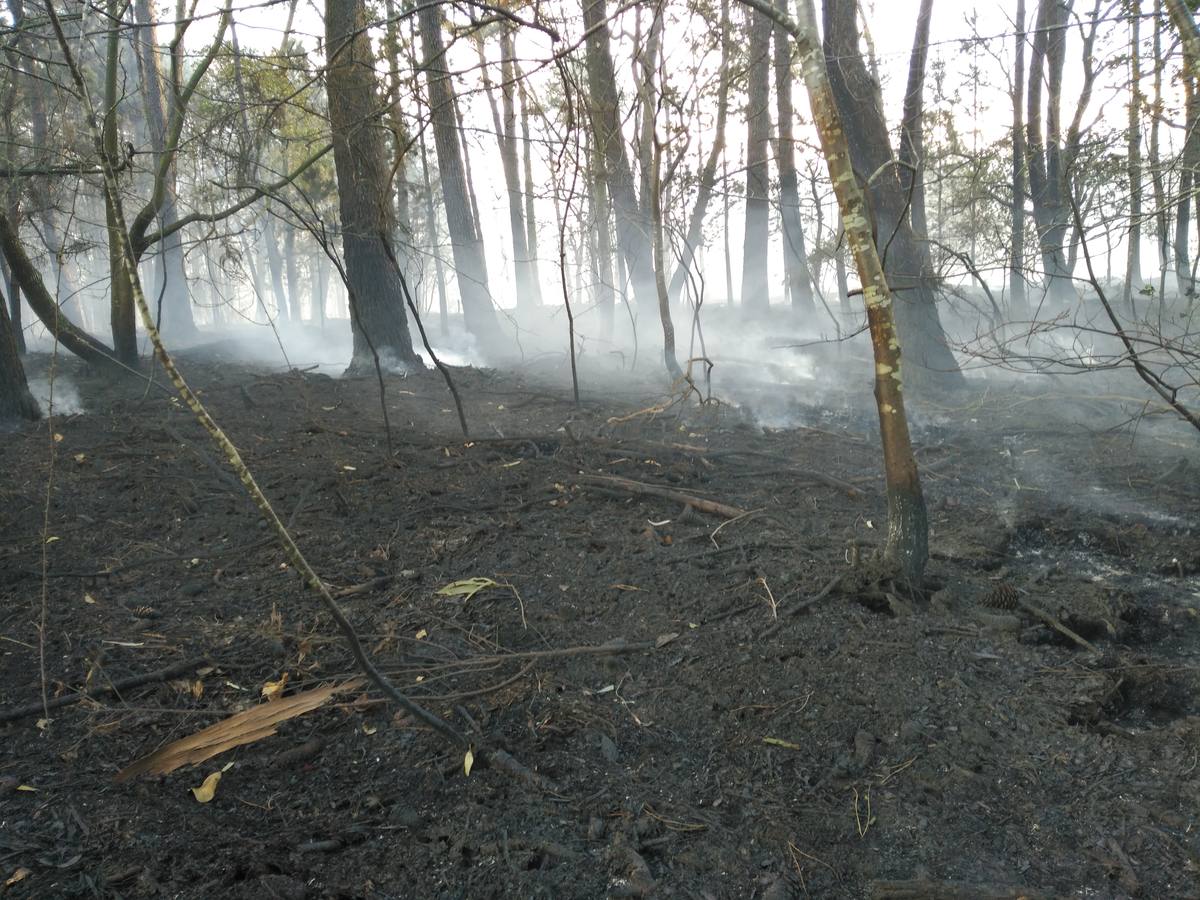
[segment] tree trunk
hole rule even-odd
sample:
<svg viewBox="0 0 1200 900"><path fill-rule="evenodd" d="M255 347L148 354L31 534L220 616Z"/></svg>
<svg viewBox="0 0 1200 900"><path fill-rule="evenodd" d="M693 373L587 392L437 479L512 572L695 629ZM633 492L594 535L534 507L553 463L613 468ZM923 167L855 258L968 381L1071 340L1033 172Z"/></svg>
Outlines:
<svg viewBox="0 0 1200 900"><path fill-rule="evenodd" d="M29 257L15 226L0 207L0 250L6 258L12 277L21 288L30 307L46 327L64 347L99 370L111 375L126 375L129 371L118 363L112 350L73 324L62 312L54 296L50 294L36 266Z"/></svg>
<svg viewBox="0 0 1200 900"><path fill-rule="evenodd" d="M1026 40L1025 25L1025 0L1017 0L1017 31L1015 41L1015 58L1013 74L1012 105L1013 122L1011 139L1013 144L1011 184L1012 201L1011 212L1009 280L1009 301L1010 319L1020 321L1028 318L1029 314L1024 270L1025 244L1025 177L1024 88L1025 70L1024 57Z"/></svg>
<svg viewBox="0 0 1200 900"><path fill-rule="evenodd" d="M427 83L430 109L449 235L466 326L480 343L493 349L499 349L500 333L489 286L482 236L477 233L467 183L457 125L454 93L447 66L441 28L441 7L430 3L418 6L418 18L424 56L423 62Z"/></svg>
<svg viewBox="0 0 1200 900"><path fill-rule="evenodd" d="M0 424L15 419L32 421L40 418L40 410L28 387L23 366L20 357L13 327L6 304L0 300Z"/></svg>
<svg viewBox="0 0 1200 900"><path fill-rule="evenodd" d="M537 290L537 294L540 303L540 279L538 253L538 241L535 210L535 198L533 189L532 142L530 137L529 110L530 101L526 93L524 79L519 67L514 60L513 67L516 78L520 105L520 122L523 151L525 222L527 233L526 243L531 279Z"/></svg>
<svg viewBox="0 0 1200 900"><path fill-rule="evenodd" d="M1162 0L1155 0L1153 43L1154 72L1153 79L1154 100L1150 113L1151 125L1147 160L1152 182L1155 206L1155 221L1158 250L1160 297L1165 288L1166 273L1171 263L1171 247L1168 225L1168 205L1160 155L1160 122L1164 112L1163 96L1162 21Z"/></svg>
<svg viewBox="0 0 1200 900"><path fill-rule="evenodd" d="M135 369L139 363L136 334L136 317L131 284L123 263L118 211L113 205L120 198L112 198L105 192L105 206L109 265L110 321L115 356L125 365ZM104 81L103 151L114 168L118 166L122 151L118 138L118 72L120 52L121 18L125 7L117 0L107 0L108 25Z"/></svg>
<svg viewBox="0 0 1200 900"><path fill-rule="evenodd" d="M1127 265L1123 299L1130 314L1134 314L1134 292L1139 289L1142 281L1140 257L1142 203L1141 119L1142 99L1140 85L1141 72L1140 59L1140 25L1141 5L1140 0L1131 0L1129 24L1130 30L1130 101L1128 115L1128 160L1129 200L1130 204L1127 255Z"/></svg>
<svg viewBox="0 0 1200 900"><path fill-rule="evenodd" d="M327 93L337 178L343 251L349 289L354 348L349 372L372 371L375 355L389 365L408 369L424 367L412 346L398 271L388 256L384 241L393 239L394 216L377 101L373 53L366 30L367 16L363 0L326 0Z"/></svg>
<svg viewBox="0 0 1200 900"><path fill-rule="evenodd" d="M769 80L771 21L762 15L747 8L747 147L745 201L745 220L741 296L741 303L747 316L759 316L769 308L770 298L768 263L769 221L769 177L767 157L770 128Z"/></svg>
<svg viewBox="0 0 1200 900"><path fill-rule="evenodd" d="M722 157L723 211L723 226L722 230L723 250L726 290L726 305L730 307L734 305L734 296L732 266L732 257L730 237L730 211L731 211L729 178L727 168L727 159L723 150Z"/></svg>
<svg viewBox="0 0 1200 900"><path fill-rule="evenodd" d="M594 303L599 311L605 336L611 337L615 315L615 302L611 216L603 157L596 149L593 141L588 141L588 168L589 202L592 215L592 231L595 240L593 257Z"/></svg>
<svg viewBox="0 0 1200 900"><path fill-rule="evenodd" d="M622 131L614 68L609 48L610 34L607 22L606 0L582 0L584 26L586 30L586 59L588 82L587 110L597 151L603 155L609 195L614 211L618 246L631 283L639 311L649 318L657 315L657 287L651 259L650 222L638 200Z"/></svg>
<svg viewBox="0 0 1200 900"><path fill-rule="evenodd" d="M679 262L672 276L668 291L671 305L678 303L692 269L696 264L696 256L703 241L703 228L705 216L716 181L717 164L723 159L726 142L726 127L730 87L729 70L730 65L729 12L729 0L721 0L720 24L721 56L719 89L713 142L700 173L695 202L684 239Z"/></svg>
<svg viewBox="0 0 1200 900"><path fill-rule="evenodd" d="M1189 241L1192 194L1200 164L1200 71L1200 34L1190 12L1179 0L1166 0L1166 7L1172 22L1180 35L1184 52L1184 82L1186 102L1186 134L1177 196L1175 238L1175 271L1180 297L1193 297L1196 292L1190 261Z"/></svg>
<svg viewBox="0 0 1200 900"><path fill-rule="evenodd" d="M908 205L910 225L917 241L927 241L928 237L924 190L924 147L923 96L933 0L921 0L915 29L902 115L901 132L898 156L900 164L899 171L900 184Z"/></svg>
<svg viewBox="0 0 1200 900"><path fill-rule="evenodd" d="M501 34L501 89L502 101L498 104L488 70L488 64L482 38L477 44L481 75L493 122L504 176L508 203L513 255L517 308L523 310L539 306L541 301L537 283L533 280L527 244L528 235L524 219L524 196L521 183L520 163L518 158L512 58L514 54L512 32L506 29Z"/></svg>
<svg viewBox="0 0 1200 900"><path fill-rule="evenodd" d="M870 213L852 166L852 152L826 68L826 58L818 41L815 11L812 0L799 0L800 22L793 25L814 120L861 281L875 359L875 394L881 430L888 505L888 534L883 557L910 583L920 584L928 557L928 521L905 412L901 378L901 353L893 313L892 294L872 230ZM747 0L757 6L771 0Z"/></svg>
<svg viewBox="0 0 1200 900"><path fill-rule="evenodd" d="M929 246L916 240L906 213L908 196L903 192L889 141L888 130L879 105L861 102L858 98L878 96L878 87L868 72L858 48L859 32L856 20L856 3L827 2L824 7L825 31L825 52L829 62L828 77L849 145L851 174L867 189L868 215L873 222L879 251L895 302L895 321L910 365L909 386L930 383L956 388L965 382L947 342L938 316L932 283ZM848 233L854 223L844 222Z"/></svg>
<svg viewBox="0 0 1200 900"><path fill-rule="evenodd" d="M273 297L275 301L277 316L280 320L289 321L292 317L286 289L284 283L284 264L279 249L275 226L275 218L268 208L264 215L264 225L260 240L265 247Z"/></svg>
<svg viewBox="0 0 1200 900"><path fill-rule="evenodd" d="M156 304L161 295L160 329L166 336L193 336L196 330L185 270L181 231L175 231L162 241L155 254L155 277L150 285L152 289L149 299ZM139 26L136 48L143 89L143 103L151 144L156 160L165 152L168 138L167 115L162 87L164 81L159 60L155 25L150 0L135 0L133 7L135 20ZM166 176L166 193L159 215L159 228L170 228L178 220L176 167L172 161Z"/></svg>
<svg viewBox="0 0 1200 900"><path fill-rule="evenodd" d="M1061 96L1062 74L1065 57L1065 33L1072 0L1040 0L1029 68L1026 124L1029 183L1048 295L1062 307L1074 301L1075 295L1065 254L1064 244L1070 218L1062 161L1061 134ZM1042 97L1043 83L1046 88L1045 134L1043 135Z"/></svg>
<svg viewBox="0 0 1200 900"><path fill-rule="evenodd" d="M668 291L664 271L664 238L663 229L661 167L662 147L655 134L652 138L653 146L651 167L650 196L653 231L652 247L660 316L664 338L664 362L669 375L676 380L682 378L683 374L676 357L674 328L671 317Z"/></svg>
<svg viewBox="0 0 1200 900"><path fill-rule="evenodd" d="M799 189L795 160L794 119L792 92L792 46L785 29L777 25L774 29L774 68L777 111L778 146L776 155L779 178L780 209L783 243L784 274L793 309L810 322L815 318L816 309L800 212ZM776 0L777 7L786 14L788 0Z"/></svg>
<svg viewBox="0 0 1200 900"><path fill-rule="evenodd" d="M21 291L19 284L13 275L7 263L7 258L0 251L0 277L3 281L4 287L5 302L10 312L10 320L13 338L18 353L23 355L26 351L26 347L22 325L22 314Z"/></svg>
<svg viewBox="0 0 1200 900"><path fill-rule="evenodd" d="M440 334L445 337L448 333L448 302L444 266L442 261L436 208L434 202L433 190L428 161L428 156L423 130L419 136L419 146L421 157L423 180L427 236L429 252L434 261L435 273L435 284L438 302Z"/></svg>

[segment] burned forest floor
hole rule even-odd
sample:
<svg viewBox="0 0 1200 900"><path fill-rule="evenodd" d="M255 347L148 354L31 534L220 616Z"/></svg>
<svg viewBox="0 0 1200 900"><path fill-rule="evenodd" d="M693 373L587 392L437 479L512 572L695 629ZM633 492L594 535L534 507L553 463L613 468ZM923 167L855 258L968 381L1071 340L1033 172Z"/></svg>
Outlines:
<svg viewBox="0 0 1200 900"><path fill-rule="evenodd" d="M1200 456L1194 434L1164 421L1116 428L1120 404L1107 396L1059 397L1044 383L991 388L911 410L932 532L927 581L917 589L881 580L873 555L885 537L886 507L869 387L818 406L792 387L775 392L770 420L732 403L674 402L662 383L598 388L585 377L578 407L559 369L452 370L474 440L463 439L451 396L437 371L386 379L387 437L377 380L258 368L184 354L180 362L382 668L412 699L535 773L529 778L480 761L465 775L465 754L369 687L349 687L255 741L166 775L113 780L135 760L243 710L352 680L359 672L333 621L286 563L272 535L187 409L159 387L106 385L59 359L56 377L74 382L85 410L0 435L0 892L3 897L394 898L1200 897ZM202 803L192 790L220 771L214 795Z"/></svg>

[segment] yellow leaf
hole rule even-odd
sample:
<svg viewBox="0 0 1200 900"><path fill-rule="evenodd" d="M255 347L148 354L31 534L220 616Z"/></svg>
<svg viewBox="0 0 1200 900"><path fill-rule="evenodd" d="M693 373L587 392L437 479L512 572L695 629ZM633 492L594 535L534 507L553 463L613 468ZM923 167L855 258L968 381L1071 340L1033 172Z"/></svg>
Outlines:
<svg viewBox="0 0 1200 900"><path fill-rule="evenodd" d="M45 543L48 544L56 542L60 540L60 538L56 536L49 536L45 539Z"/></svg>
<svg viewBox="0 0 1200 900"><path fill-rule="evenodd" d="M36 788L29 785L22 784L17 787L16 790L22 792L37 792Z"/></svg>
<svg viewBox="0 0 1200 900"><path fill-rule="evenodd" d="M53 436L54 443L62 442L64 440L64 436L60 433L55 432Z"/></svg>
<svg viewBox="0 0 1200 900"><path fill-rule="evenodd" d="M29 877L32 873L30 869L23 867L19 867L15 871L4 883L5 888L10 887Z"/></svg>
<svg viewBox="0 0 1200 900"><path fill-rule="evenodd" d="M356 467L348 465L343 465L342 468L345 471L357 471Z"/></svg>
<svg viewBox="0 0 1200 900"><path fill-rule="evenodd" d="M423 628L416 633L415 638L417 640L422 640L428 637L428 633L427 629Z"/></svg>
<svg viewBox="0 0 1200 900"><path fill-rule="evenodd" d="M492 587L499 587L498 583L487 577L475 577L452 582L435 592L440 596L462 596L464 600L469 600L480 591Z"/></svg>
<svg viewBox="0 0 1200 900"><path fill-rule="evenodd" d="M36 722L36 727L40 730L46 730L49 726L51 722L51 719L45 718L39 718Z"/></svg>
<svg viewBox="0 0 1200 900"><path fill-rule="evenodd" d="M363 733L369 736L373 735L377 732L377 728L375 725L368 723L364 723L362 727Z"/></svg>
<svg viewBox="0 0 1200 900"><path fill-rule="evenodd" d="M203 696L204 690L204 685L202 680L198 679L191 683L190 688L190 692L195 699L199 699Z"/></svg>
<svg viewBox="0 0 1200 900"><path fill-rule="evenodd" d="M214 772L207 777L201 785L190 789L198 803L208 803L213 799L218 784L221 778L221 772Z"/></svg>
<svg viewBox="0 0 1200 900"><path fill-rule="evenodd" d="M279 680L273 682L269 681L264 685L261 691L261 695L269 701L273 701L280 698L289 679L289 673L285 672Z"/></svg>
<svg viewBox="0 0 1200 900"><path fill-rule="evenodd" d="M89 593L85 593L83 599L85 603L90 604L94 604L98 601Z"/></svg>
<svg viewBox="0 0 1200 900"><path fill-rule="evenodd" d="M83 464L86 460L86 454L82 453L74 454L74 459L77 464Z"/></svg>
<svg viewBox="0 0 1200 900"><path fill-rule="evenodd" d="M803 749L800 745L777 738L771 737L763 737L762 742L766 744L777 746L787 749L794 750L799 750Z"/></svg>
<svg viewBox="0 0 1200 900"><path fill-rule="evenodd" d="M465 776L469 776L473 766L474 758L472 750L468 749L465 754L463 767Z"/></svg>

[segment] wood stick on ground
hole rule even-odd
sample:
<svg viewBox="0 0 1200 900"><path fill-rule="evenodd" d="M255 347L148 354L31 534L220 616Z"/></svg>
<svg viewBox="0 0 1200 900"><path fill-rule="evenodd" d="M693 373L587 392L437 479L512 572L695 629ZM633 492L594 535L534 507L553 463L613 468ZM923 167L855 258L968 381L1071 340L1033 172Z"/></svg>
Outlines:
<svg viewBox="0 0 1200 900"><path fill-rule="evenodd" d="M1062 623L1056 617L1040 608L1031 602L1023 598L1017 598L1016 602L1019 607L1059 632L1077 644L1090 652L1099 654L1100 652L1096 646L1082 637Z"/></svg>
<svg viewBox="0 0 1200 900"><path fill-rule="evenodd" d="M841 583L844 576L839 574L832 578L813 596L797 604L790 606L784 611L786 617L794 616L810 608L826 597ZM760 640L774 636L782 627L784 619L777 620L759 636Z"/></svg>
<svg viewBox="0 0 1200 900"><path fill-rule="evenodd" d="M974 883L950 881L935 881L924 879L889 881L881 880L870 882L868 896L874 900L1049 900L1050 895L1040 891L1020 887L986 883Z"/></svg>
<svg viewBox="0 0 1200 900"><path fill-rule="evenodd" d="M12 721L32 715L41 713L46 709L57 709L77 703L86 698L133 689L147 684L165 681L191 672L210 662L206 657L199 657L141 674L131 676L103 685L99 685L82 691L53 698L44 706L41 700L6 710L0 711L0 723Z"/></svg>
<svg viewBox="0 0 1200 900"><path fill-rule="evenodd" d="M746 515L747 511L733 506L687 494L676 490L623 478L616 476L582 475L576 477L576 481L581 484L617 490L637 495L654 496L684 504L700 512L732 519Z"/></svg>

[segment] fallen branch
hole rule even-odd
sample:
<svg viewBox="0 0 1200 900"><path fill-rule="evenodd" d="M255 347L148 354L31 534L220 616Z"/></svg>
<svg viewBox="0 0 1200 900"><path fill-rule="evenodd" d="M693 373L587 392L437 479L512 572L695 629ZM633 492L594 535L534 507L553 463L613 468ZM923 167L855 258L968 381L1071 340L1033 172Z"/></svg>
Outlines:
<svg viewBox="0 0 1200 900"><path fill-rule="evenodd" d="M877 880L870 883L868 896L873 900L1041 900L1050 896L1042 892L1021 887L984 883L973 883L950 881L935 881L923 879L892 881Z"/></svg>
<svg viewBox="0 0 1200 900"><path fill-rule="evenodd" d="M583 475L577 476L576 481L581 484L612 489L638 495L654 496L684 504L698 511L731 519L747 515L745 510L715 501L693 496L676 490L623 478L616 476Z"/></svg>
<svg viewBox="0 0 1200 900"><path fill-rule="evenodd" d="M202 657L192 659L138 675L131 676L71 694L60 696L52 699L44 705L41 700L7 710L0 711L0 723L17 720L32 715L41 713L45 710L56 709L75 704L87 698L130 690L148 684L161 682L184 675L208 663L209 659Z"/></svg>
<svg viewBox="0 0 1200 900"><path fill-rule="evenodd" d="M799 603L789 607L785 611L785 616L794 616L810 608L828 596L834 589L840 585L843 579L843 574L838 574L832 578L813 596ZM760 635L760 640L768 638L776 634L781 629L784 619L778 619Z"/></svg>

